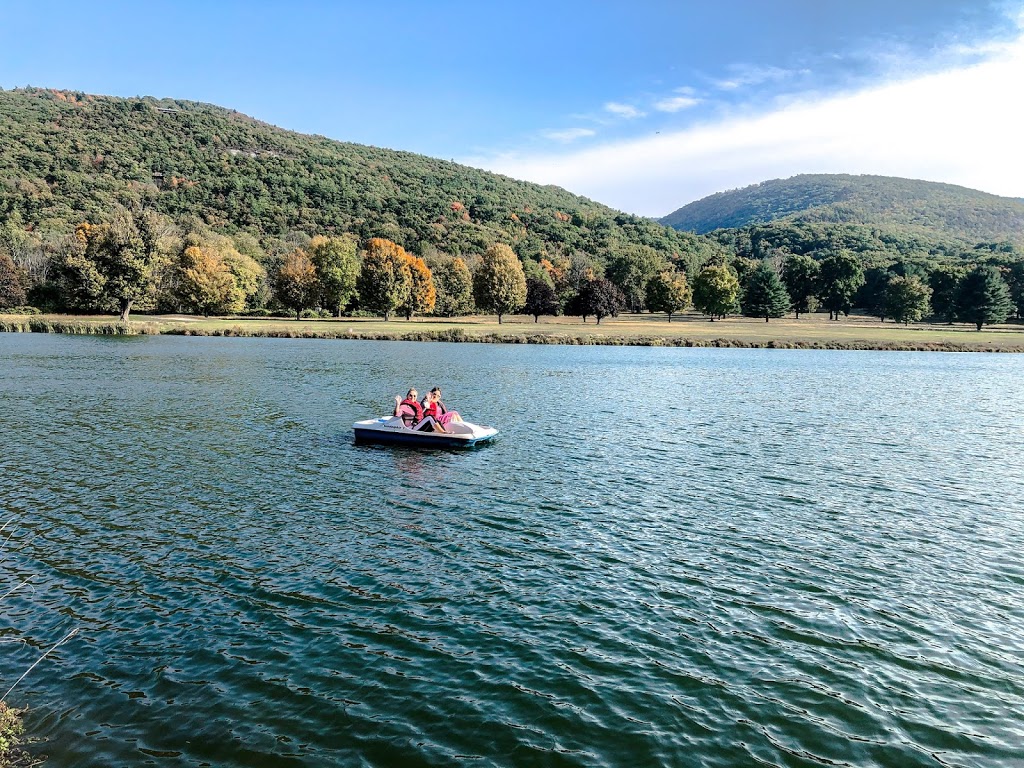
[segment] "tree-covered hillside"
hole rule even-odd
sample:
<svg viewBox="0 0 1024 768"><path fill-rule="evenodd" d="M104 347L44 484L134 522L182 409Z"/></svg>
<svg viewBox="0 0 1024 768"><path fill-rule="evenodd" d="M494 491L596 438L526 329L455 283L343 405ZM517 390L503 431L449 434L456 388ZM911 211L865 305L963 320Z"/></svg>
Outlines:
<svg viewBox="0 0 1024 768"><path fill-rule="evenodd" d="M718 229L740 228L785 219L795 223L814 223L865 226L900 237L916 237L924 241L949 240L968 245L983 241L1008 241L1024 246L1024 201L1002 197L954 185L890 177L818 174L768 181L741 189L718 193L692 203L663 218L661 222L679 230L706 233Z"/></svg>
<svg viewBox="0 0 1024 768"><path fill-rule="evenodd" d="M579 251L604 261L624 246L647 245L682 263L701 261L708 242L637 216L627 215L555 187L539 186L430 157L346 143L282 130L228 109L194 102L147 98L127 99L31 88L0 92L0 223L11 222L43 239L69 234L79 222L107 220L115 206L139 203L178 224L192 220L228 235L243 231L257 238L266 252L281 251L274 243L290 243L298 232L306 236L351 233L359 238L386 237L417 253L436 250L454 255L481 254L495 242L510 244L522 258Z"/></svg>

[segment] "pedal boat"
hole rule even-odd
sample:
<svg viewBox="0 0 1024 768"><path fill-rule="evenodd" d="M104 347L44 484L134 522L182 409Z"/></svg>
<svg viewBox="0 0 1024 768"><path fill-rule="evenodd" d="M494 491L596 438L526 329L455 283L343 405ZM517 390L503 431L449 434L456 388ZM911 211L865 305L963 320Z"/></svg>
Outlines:
<svg viewBox="0 0 1024 768"><path fill-rule="evenodd" d="M395 416L378 418L354 422L353 427L356 442L375 443L424 447L451 448L466 448L488 441L498 434L498 430L492 427L476 425L468 422L451 422L446 427L447 432L418 431L405 426L401 417Z"/></svg>

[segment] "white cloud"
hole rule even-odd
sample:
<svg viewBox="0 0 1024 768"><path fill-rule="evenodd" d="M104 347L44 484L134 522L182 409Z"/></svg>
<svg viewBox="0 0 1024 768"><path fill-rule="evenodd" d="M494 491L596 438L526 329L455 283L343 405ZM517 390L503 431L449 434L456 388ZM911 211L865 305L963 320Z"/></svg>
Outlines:
<svg viewBox="0 0 1024 768"><path fill-rule="evenodd" d="M785 105L763 113L729 117L670 133L602 144L561 154L526 155L514 154L468 162L517 178L558 185L620 209L647 215L663 215L691 201L722 190L801 173L843 173L891 175L953 183L1007 196L1024 196L1024 148L1020 139L1019 106L1020 83L1024 82L1024 34L1014 42L997 46L982 62L886 83L854 92L826 96L791 97Z"/></svg>
<svg viewBox="0 0 1024 768"><path fill-rule="evenodd" d="M674 113L684 109L692 107L701 103L700 99L690 96L676 96L662 99L658 101L654 104L655 109L664 112Z"/></svg>
<svg viewBox="0 0 1024 768"><path fill-rule="evenodd" d="M574 128L562 130L547 130L542 132L542 136L549 139L565 143L569 143L580 139L596 135L596 130L586 128Z"/></svg>
<svg viewBox="0 0 1024 768"><path fill-rule="evenodd" d="M605 111L622 118L631 119L642 117L646 114L633 106L625 104L613 102L609 102L604 105Z"/></svg>
<svg viewBox="0 0 1024 768"><path fill-rule="evenodd" d="M733 90L743 87L761 84L767 82L775 82L783 80L798 74L808 74L808 70L790 70L777 67L759 67L740 65L732 67L735 74L731 77L714 81L715 86L722 90Z"/></svg>

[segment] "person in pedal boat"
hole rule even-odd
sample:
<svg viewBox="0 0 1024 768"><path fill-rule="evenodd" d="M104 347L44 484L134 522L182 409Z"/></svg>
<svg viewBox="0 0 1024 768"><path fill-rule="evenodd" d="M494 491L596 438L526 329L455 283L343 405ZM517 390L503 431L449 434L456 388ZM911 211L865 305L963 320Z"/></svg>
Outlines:
<svg viewBox="0 0 1024 768"><path fill-rule="evenodd" d="M435 386L423 399L421 403L423 410L424 416L430 416L444 427L453 422L461 422L462 418L458 412L450 411L446 408L441 400L441 389Z"/></svg>
<svg viewBox="0 0 1024 768"><path fill-rule="evenodd" d="M405 427L420 431L426 431L447 432L440 421L429 415L425 415L422 407L417 399L419 393L414 389L410 389L404 400L395 395L395 407L393 415L402 418Z"/></svg>

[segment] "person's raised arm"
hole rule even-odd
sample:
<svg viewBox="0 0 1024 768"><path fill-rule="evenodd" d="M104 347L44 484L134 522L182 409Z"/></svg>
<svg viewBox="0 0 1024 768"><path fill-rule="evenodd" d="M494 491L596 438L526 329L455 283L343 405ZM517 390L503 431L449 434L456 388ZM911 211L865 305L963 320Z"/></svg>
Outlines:
<svg viewBox="0 0 1024 768"><path fill-rule="evenodd" d="M395 402L395 407L393 412L393 416L401 416L400 412L401 404L402 400L400 396L396 395L394 398Z"/></svg>

